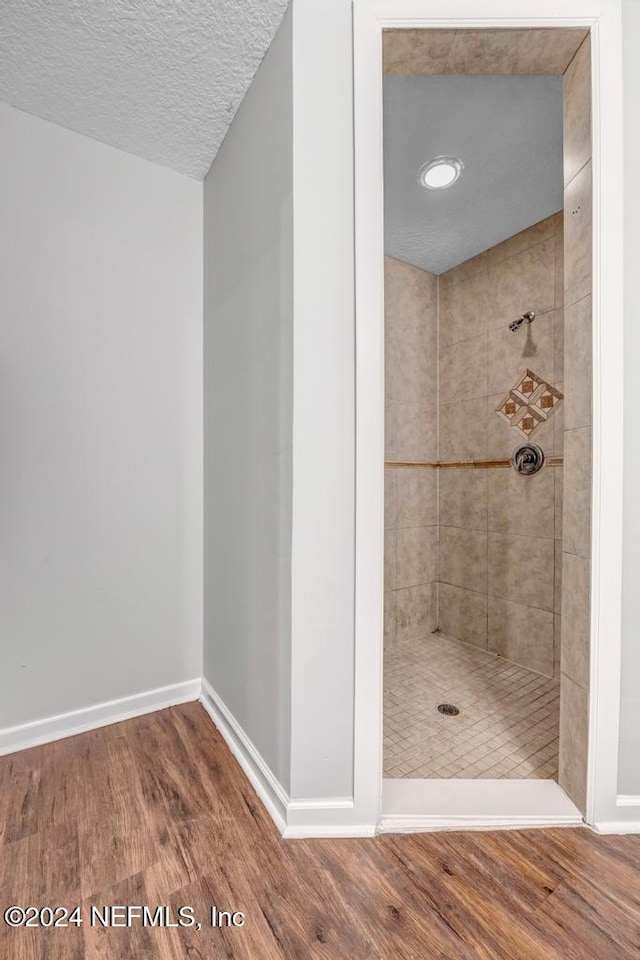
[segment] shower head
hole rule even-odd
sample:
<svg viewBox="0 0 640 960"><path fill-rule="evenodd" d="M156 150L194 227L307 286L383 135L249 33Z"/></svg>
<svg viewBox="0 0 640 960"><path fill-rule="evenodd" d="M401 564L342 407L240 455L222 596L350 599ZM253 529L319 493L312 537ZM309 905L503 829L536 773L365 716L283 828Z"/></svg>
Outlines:
<svg viewBox="0 0 640 960"><path fill-rule="evenodd" d="M516 320L510 323L509 324L509 330L512 332L516 332L520 327L524 323L531 324L535 318L535 311L527 311Z"/></svg>

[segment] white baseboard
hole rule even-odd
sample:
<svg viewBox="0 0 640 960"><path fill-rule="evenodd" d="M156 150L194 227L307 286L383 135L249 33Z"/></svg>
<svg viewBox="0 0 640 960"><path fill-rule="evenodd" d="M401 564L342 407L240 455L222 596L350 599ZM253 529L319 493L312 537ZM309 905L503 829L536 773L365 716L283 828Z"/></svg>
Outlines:
<svg viewBox="0 0 640 960"><path fill-rule="evenodd" d="M616 805L623 807L636 807L640 810L640 795L618 795L616 798Z"/></svg>
<svg viewBox="0 0 640 960"><path fill-rule="evenodd" d="M202 684L201 702L240 765L280 832L285 831L288 799L287 794L257 749L228 708L207 680L203 677Z"/></svg>
<svg viewBox="0 0 640 960"><path fill-rule="evenodd" d="M282 836L288 839L313 838L366 837L375 836L376 824L358 824L353 797L330 797L317 799L289 799L287 811L287 825Z"/></svg>
<svg viewBox="0 0 640 960"><path fill-rule="evenodd" d="M198 699L201 691L201 679L192 680L101 703L39 720L6 728L0 730L0 756L64 738L182 703Z"/></svg>
<svg viewBox="0 0 640 960"><path fill-rule="evenodd" d="M0 756L74 735L199 698L229 747L284 838L343 837L369 837L378 832L411 832L464 829L508 829L549 826L571 826L583 823L579 812L553 781L440 781L388 780L384 782L383 816L379 825L358 823L353 797L291 799L241 726L207 680L199 678L0 730ZM640 833L640 796L618 796L617 805L630 818L595 824L594 829L601 833Z"/></svg>
<svg viewBox="0 0 640 960"><path fill-rule="evenodd" d="M315 798L291 799L277 779L255 745L209 682L203 677L201 701L284 838L353 837L374 836L375 825L348 824L349 812L353 817L354 803L352 797Z"/></svg>
<svg viewBox="0 0 640 960"><path fill-rule="evenodd" d="M593 829L598 833L604 835L613 835L640 834L640 819L625 821L620 820L612 821L598 822L593 825ZM640 818L640 808L638 812Z"/></svg>
<svg viewBox="0 0 640 960"><path fill-rule="evenodd" d="M374 825L344 825L321 823L316 824L286 826L282 832L283 839L328 838L351 838L372 837L377 833Z"/></svg>
<svg viewBox="0 0 640 960"><path fill-rule="evenodd" d="M619 817L606 821L594 822L593 829L598 833L607 835L622 834L640 834L640 795L620 795L616 796L616 806L619 810Z"/></svg>

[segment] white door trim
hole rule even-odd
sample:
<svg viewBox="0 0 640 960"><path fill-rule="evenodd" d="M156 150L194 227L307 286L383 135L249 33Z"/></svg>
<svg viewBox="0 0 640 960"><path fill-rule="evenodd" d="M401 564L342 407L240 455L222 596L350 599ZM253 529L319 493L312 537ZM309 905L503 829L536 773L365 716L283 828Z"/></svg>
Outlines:
<svg viewBox="0 0 640 960"><path fill-rule="evenodd" d="M475 27L545 27L584 26L592 29L593 87L593 296L593 420L591 682L587 807L586 820L594 825L616 819L621 647L623 387L623 274L623 152L620 0L519 0L515 17L513 0L401 0L354 0L355 239L356 297L356 530L354 799L358 809L380 821L382 786L382 679L384 495L384 326L382 112L382 29L388 27L454 28Z"/></svg>

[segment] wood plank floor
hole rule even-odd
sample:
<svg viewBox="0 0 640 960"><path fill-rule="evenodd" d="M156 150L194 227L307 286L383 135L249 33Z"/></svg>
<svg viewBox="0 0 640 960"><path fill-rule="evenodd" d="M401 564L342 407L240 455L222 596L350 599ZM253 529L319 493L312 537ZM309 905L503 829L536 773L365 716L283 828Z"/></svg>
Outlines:
<svg viewBox="0 0 640 960"><path fill-rule="evenodd" d="M0 906L82 906L82 926L52 929L12 929L0 922L0 959L5 960L202 960L207 958L380 960L623 960L640 957L640 837L598 837L586 829L389 836L355 840L282 841L201 705L191 703L0 759ZM91 904L170 905L174 919L179 906L192 905L202 930L134 926L106 929L89 926ZM244 927L213 929L207 923L212 903L222 910L243 910L246 920Z"/></svg>

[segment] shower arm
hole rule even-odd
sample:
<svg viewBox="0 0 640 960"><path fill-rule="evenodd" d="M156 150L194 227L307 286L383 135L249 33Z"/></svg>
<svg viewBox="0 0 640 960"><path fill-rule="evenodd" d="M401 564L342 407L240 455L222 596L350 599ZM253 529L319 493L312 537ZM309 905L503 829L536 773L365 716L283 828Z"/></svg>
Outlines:
<svg viewBox="0 0 640 960"><path fill-rule="evenodd" d="M516 332L523 323L530 324L534 321L536 315L534 311L527 311L521 315L518 319L510 323L509 324L509 330L512 332Z"/></svg>

